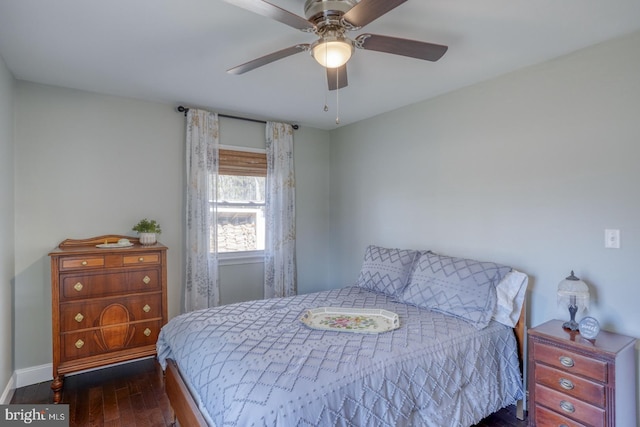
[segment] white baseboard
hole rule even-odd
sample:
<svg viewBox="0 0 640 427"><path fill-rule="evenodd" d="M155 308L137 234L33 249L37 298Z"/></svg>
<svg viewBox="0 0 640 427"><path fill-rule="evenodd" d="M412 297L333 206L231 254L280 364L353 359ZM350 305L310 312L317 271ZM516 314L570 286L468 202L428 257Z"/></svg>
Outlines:
<svg viewBox="0 0 640 427"><path fill-rule="evenodd" d="M13 391L18 388L53 380L52 379L52 363L20 369L16 370L11 378L9 383L0 398L0 405L4 401L5 395L13 394ZM113 365L108 365L67 374L67 376L79 374L92 371L134 362L144 359L154 358L156 356L149 356L141 358L112 364Z"/></svg>
<svg viewBox="0 0 640 427"><path fill-rule="evenodd" d="M20 369L16 370L14 374L16 378L16 388L18 388L43 382L52 380L52 363L42 365Z"/></svg>
<svg viewBox="0 0 640 427"><path fill-rule="evenodd" d="M0 404L8 404L10 403L13 396L14 392L17 387L14 385L16 384L15 373L9 378L9 381L4 390L0 396Z"/></svg>

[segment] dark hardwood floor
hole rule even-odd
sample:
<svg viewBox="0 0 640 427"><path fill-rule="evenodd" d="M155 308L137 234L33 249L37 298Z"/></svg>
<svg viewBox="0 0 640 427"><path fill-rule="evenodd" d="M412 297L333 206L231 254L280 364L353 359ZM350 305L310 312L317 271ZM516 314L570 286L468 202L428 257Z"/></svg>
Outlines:
<svg viewBox="0 0 640 427"><path fill-rule="evenodd" d="M69 404L70 426L91 426L162 427L172 425L172 413L167 396L164 392L162 371L154 359L143 360L67 377L65 381L61 403ZM21 403L44 404L52 402L53 395L50 388L51 382L49 381L17 389L11 403ZM483 420L474 427L524 427L527 422L517 420L515 416L515 407L509 407Z"/></svg>

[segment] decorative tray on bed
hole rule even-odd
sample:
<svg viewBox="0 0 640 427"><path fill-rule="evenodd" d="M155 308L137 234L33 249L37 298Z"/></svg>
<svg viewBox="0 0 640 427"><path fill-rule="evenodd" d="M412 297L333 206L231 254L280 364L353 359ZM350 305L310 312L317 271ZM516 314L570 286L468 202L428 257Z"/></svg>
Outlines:
<svg viewBox="0 0 640 427"><path fill-rule="evenodd" d="M340 331L356 333L370 333L374 334L393 330L399 328L400 324L399 319L397 314L383 309L367 309L332 307L321 307L307 310L300 319L304 324L313 329Z"/></svg>

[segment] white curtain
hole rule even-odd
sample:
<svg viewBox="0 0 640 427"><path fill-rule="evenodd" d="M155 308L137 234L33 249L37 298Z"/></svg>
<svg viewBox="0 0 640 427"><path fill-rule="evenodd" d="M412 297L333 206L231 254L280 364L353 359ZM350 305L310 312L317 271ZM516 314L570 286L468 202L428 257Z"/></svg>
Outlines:
<svg viewBox="0 0 640 427"><path fill-rule="evenodd" d="M218 264L216 242L216 215L215 204L218 170L219 127L217 114L202 110L190 109L187 114L186 139L186 221L185 233L186 237L185 286L184 292L185 312L219 305Z"/></svg>
<svg viewBox="0 0 640 427"><path fill-rule="evenodd" d="M291 125L281 123L267 122L266 133L267 173L265 203L266 228L265 243L265 273L264 294L265 298L290 296L295 295L297 290L296 277L295 242L295 189L293 147L293 129Z"/></svg>

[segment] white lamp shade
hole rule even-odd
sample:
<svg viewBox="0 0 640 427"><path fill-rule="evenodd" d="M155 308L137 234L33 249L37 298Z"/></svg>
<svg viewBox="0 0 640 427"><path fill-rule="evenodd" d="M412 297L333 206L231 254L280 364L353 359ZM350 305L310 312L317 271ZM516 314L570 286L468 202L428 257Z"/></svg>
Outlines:
<svg viewBox="0 0 640 427"><path fill-rule="evenodd" d="M342 38L336 38L332 40L327 40L327 39L319 41L311 48L311 53L315 60L323 66L329 68L335 68L340 67L348 62L354 49L352 43Z"/></svg>
<svg viewBox="0 0 640 427"><path fill-rule="evenodd" d="M575 276L572 270L570 277L566 278L558 284L557 294L558 304L567 307L570 305L574 305L581 311L589 308L590 295L588 287L586 283Z"/></svg>

